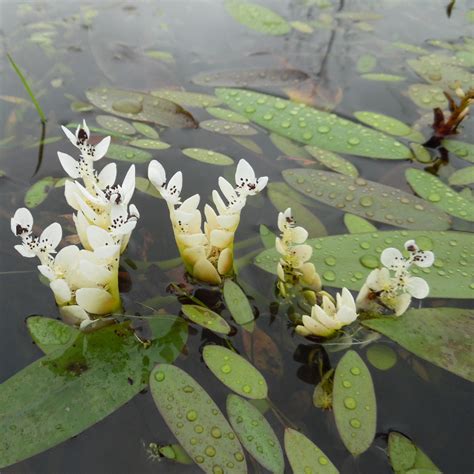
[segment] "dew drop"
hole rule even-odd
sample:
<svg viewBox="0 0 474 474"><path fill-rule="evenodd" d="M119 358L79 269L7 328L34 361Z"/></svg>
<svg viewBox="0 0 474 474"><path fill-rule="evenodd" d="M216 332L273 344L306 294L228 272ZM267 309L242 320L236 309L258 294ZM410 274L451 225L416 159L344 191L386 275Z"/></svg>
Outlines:
<svg viewBox="0 0 474 474"><path fill-rule="evenodd" d="M373 201L372 197L368 196L362 196L359 200L360 205L364 207L369 207L373 205Z"/></svg>
<svg viewBox="0 0 474 474"><path fill-rule="evenodd" d="M205 449L205 454L210 457L214 457L216 453L216 451L214 447L212 446L207 446Z"/></svg>
<svg viewBox="0 0 474 474"><path fill-rule="evenodd" d="M198 416L195 410L189 410L186 415L187 420L192 422L196 420Z"/></svg>
<svg viewBox="0 0 474 474"><path fill-rule="evenodd" d="M357 429L361 427L361 423L359 419L354 418L350 420L350 426Z"/></svg>
<svg viewBox="0 0 474 474"><path fill-rule="evenodd" d="M244 460L244 456L242 452L236 452L235 454L234 452L234 457L238 462L242 462Z"/></svg>
<svg viewBox="0 0 474 474"><path fill-rule="evenodd" d="M243 392L248 394L248 393L252 392L250 391L252 390L250 385L247 384L242 387Z"/></svg>
<svg viewBox="0 0 474 474"><path fill-rule="evenodd" d="M357 403L355 399L351 397L346 397L344 400L344 406L349 409L353 410L357 407Z"/></svg>
<svg viewBox="0 0 474 474"><path fill-rule="evenodd" d="M221 438L222 434L220 429L217 427L213 427L211 430L211 436L217 439L220 438Z"/></svg>
<svg viewBox="0 0 474 474"><path fill-rule="evenodd" d="M231 368L229 364L225 364L221 367L221 371L225 374L229 374L231 372Z"/></svg>
<svg viewBox="0 0 474 474"><path fill-rule="evenodd" d="M354 367L350 369L350 372L354 375L359 375L361 373L360 368L356 367Z"/></svg>
<svg viewBox="0 0 474 474"><path fill-rule="evenodd" d="M325 263L329 266L333 266L336 265L337 261L335 257L331 256L328 257L324 259Z"/></svg>
<svg viewBox="0 0 474 474"><path fill-rule="evenodd" d="M321 456L318 458L318 462L322 465L327 465L328 463L328 459L323 456Z"/></svg>
<svg viewBox="0 0 474 474"><path fill-rule="evenodd" d="M360 263L365 267L371 269L377 268L379 265L379 259L375 256L370 254L366 254L359 258Z"/></svg>
<svg viewBox="0 0 474 474"><path fill-rule="evenodd" d="M346 380L345 379L342 383L343 387L346 388L350 388L352 385L350 381Z"/></svg>
<svg viewBox="0 0 474 474"><path fill-rule="evenodd" d="M330 270L323 273L323 278L327 281L334 281L336 279L336 275L332 270L331 272Z"/></svg>
<svg viewBox="0 0 474 474"><path fill-rule="evenodd" d="M160 382L164 380L165 379L165 375L164 372L160 371L156 372L154 377L156 381Z"/></svg>

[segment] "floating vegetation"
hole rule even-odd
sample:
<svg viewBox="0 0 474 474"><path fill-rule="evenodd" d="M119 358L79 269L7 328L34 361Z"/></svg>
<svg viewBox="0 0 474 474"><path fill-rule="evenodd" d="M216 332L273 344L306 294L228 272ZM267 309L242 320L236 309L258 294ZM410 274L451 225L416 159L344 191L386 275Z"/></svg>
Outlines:
<svg viewBox="0 0 474 474"><path fill-rule="evenodd" d="M440 179L426 172L412 168L405 172L407 181L417 194L425 199L440 209L453 216L469 221L474 222L474 207L471 201L467 200L441 181Z"/></svg>
<svg viewBox="0 0 474 474"><path fill-rule="evenodd" d="M408 94L412 101L419 107L426 109L432 109L437 107L444 108L448 107L448 102L446 97L444 96L443 91L440 87L424 84L414 84L409 86Z"/></svg>
<svg viewBox="0 0 474 474"><path fill-rule="evenodd" d="M248 123L249 121L247 118L233 111L227 109L216 107L208 107L206 110L208 113L218 119L223 120L229 122L244 123Z"/></svg>
<svg viewBox="0 0 474 474"><path fill-rule="evenodd" d="M228 12L232 15L235 20L249 28L258 32L270 35L283 35L288 33L291 29L291 27L285 19L271 10L258 4L241 0L226 0L224 4Z"/></svg>
<svg viewBox="0 0 474 474"><path fill-rule="evenodd" d="M404 159L410 157L410 151L403 145L387 135L341 118L329 113L316 110L303 104L299 104L273 96L237 89L217 89L216 93L228 106L247 117L253 122L280 135L305 144L317 146L332 151L375 158L394 159Z"/></svg>
<svg viewBox="0 0 474 474"><path fill-rule="evenodd" d="M260 146L251 139L237 136L238 137L231 137L235 142L254 153L258 154L262 154L264 152L263 151Z"/></svg>
<svg viewBox="0 0 474 474"><path fill-rule="evenodd" d="M474 163L474 144L464 142L456 140L450 139L444 139L442 142L442 146L455 155L464 160Z"/></svg>
<svg viewBox="0 0 474 474"><path fill-rule="evenodd" d="M286 182L295 189L316 200L345 211L377 221L409 229L417 229L422 228L434 230L443 230L449 228L450 220L447 215L432 204L398 189L361 178L354 178L336 173L321 171L309 171L301 169L289 169L282 172Z"/></svg>
<svg viewBox="0 0 474 474"><path fill-rule="evenodd" d="M112 143L109 147L106 155L107 157L115 160L124 161L135 163L143 163L147 162L152 159L152 155L150 153L143 150L138 150L135 148L128 146L116 144Z"/></svg>
<svg viewBox="0 0 474 474"><path fill-rule="evenodd" d="M471 343L474 332L473 318L474 311L470 309L454 308L427 308L423 309L411 309L398 318L391 319L385 318L367 320L362 323L367 327L376 330L396 342L409 351L426 360L442 368L458 375L470 381L474 381L474 374L471 357Z"/></svg>
<svg viewBox="0 0 474 474"><path fill-rule="evenodd" d="M132 124L136 131L142 135L148 138L153 139L159 139L159 135L157 131L152 127L144 123L140 122L132 122Z"/></svg>
<svg viewBox="0 0 474 474"><path fill-rule="evenodd" d="M426 279L430 287L430 296L444 298L472 298L474 290L472 283L474 263L474 255L472 251L474 247L474 236L468 233L460 232L406 231L378 231L373 233L340 235L311 239L307 242L315 249L311 260L315 265L321 275L323 283L335 287L345 287L356 290L360 289L366 277L371 270L380 266L380 253L388 244L397 247L403 247L404 242L408 239L416 240L424 250L432 250L436 255L434 267L421 269L414 268L413 273ZM255 260L256 265L269 272L276 273L276 267L279 257L275 249L263 251Z"/></svg>
<svg viewBox="0 0 474 474"><path fill-rule="evenodd" d="M245 294L239 286L231 280L229 279L224 282L223 294L226 305L234 320L246 329L252 332L254 325L248 323L253 323L254 319L254 316L252 308Z"/></svg>
<svg viewBox="0 0 474 474"><path fill-rule="evenodd" d="M359 111L354 113L354 116L360 121L370 126L388 134L398 136L406 136L412 134L413 130L409 126L397 119L383 114L366 111Z"/></svg>
<svg viewBox="0 0 474 474"><path fill-rule="evenodd" d="M42 317L43 316L32 316L26 320L29 333L36 345L46 354L50 354L59 349L63 349L72 342L79 336L80 332L79 330L73 327L55 319Z"/></svg>
<svg viewBox="0 0 474 474"><path fill-rule="evenodd" d="M253 406L250 402L236 395L230 394L227 398L227 411L230 422L244 447L263 467L276 474L283 474L285 465L282 450L277 437L271 426L258 409Z"/></svg>
<svg viewBox="0 0 474 474"><path fill-rule="evenodd" d="M103 115L96 116L96 121L99 125L105 129L113 131L120 134L127 135L134 135L136 132L135 128L132 125L125 121L113 116Z"/></svg>
<svg viewBox="0 0 474 474"><path fill-rule="evenodd" d="M236 435L222 413L219 408L206 392L194 379L180 368L166 364L160 364L155 367L150 376L150 387L156 406L168 426L181 445L198 466L206 473L211 474L220 472L238 473L245 474L247 470L244 453Z"/></svg>
<svg viewBox="0 0 474 474"><path fill-rule="evenodd" d="M206 94L169 89L161 89L159 90L155 90L151 92L151 96L157 97L171 101L184 107L208 107L217 106L223 102L214 96Z"/></svg>
<svg viewBox="0 0 474 474"><path fill-rule="evenodd" d="M135 139L129 142L129 145L132 146L140 148L157 150L161 150L170 148L169 144L161 141L152 139L145 138L143 139Z"/></svg>
<svg viewBox="0 0 474 474"><path fill-rule="evenodd" d="M367 359L371 364L371 365L380 370L385 371L391 369L397 362L397 355L395 351L390 346L383 344L371 344L368 348L366 352Z"/></svg>
<svg viewBox="0 0 474 474"><path fill-rule="evenodd" d="M376 232L377 228L371 223L367 220L359 216L348 213L344 215L344 223L348 229L349 233L353 234L371 232Z"/></svg>
<svg viewBox="0 0 474 474"><path fill-rule="evenodd" d="M56 179L48 176L41 179L33 184L27 191L24 198L24 202L27 207L31 209L36 207L42 203L47 197L50 191L55 185Z"/></svg>
<svg viewBox="0 0 474 474"><path fill-rule="evenodd" d="M469 185L474 183L474 166L470 166L463 168L459 169L449 176L448 180L450 185L459 186L464 186Z"/></svg>
<svg viewBox="0 0 474 474"><path fill-rule="evenodd" d="M376 57L370 54L364 54L360 56L359 57L356 64L356 68L359 73L368 73L373 70L376 66L377 65L377 61Z"/></svg>
<svg viewBox="0 0 474 474"><path fill-rule="evenodd" d="M200 73L192 78L192 82L199 85L206 86L247 87L262 87L266 86L273 87L285 87L294 86L309 78L308 74L302 71L294 69L252 69L250 70L232 70Z"/></svg>
<svg viewBox="0 0 474 474"><path fill-rule="evenodd" d="M342 358L337 365L334 377L333 390L333 409L337 428L344 444L354 457L369 449L375 436L377 408L373 383L369 370L358 354L350 349Z"/></svg>
<svg viewBox="0 0 474 474"><path fill-rule="evenodd" d="M418 143L411 143L410 146L413 152L415 158L418 162L423 163L430 163L433 161L430 153L427 148L422 145Z"/></svg>
<svg viewBox="0 0 474 474"><path fill-rule="evenodd" d="M398 82L406 80L406 78L402 76L384 73L367 73L361 75L362 78L373 81L390 82Z"/></svg>
<svg viewBox="0 0 474 474"><path fill-rule="evenodd" d="M166 51L150 50L149 50L144 53L147 57L161 61L168 63L174 63L175 61L174 57L173 57L172 53Z"/></svg>
<svg viewBox="0 0 474 474"><path fill-rule="evenodd" d="M305 146L306 150L319 162L329 169L347 176L356 177L359 175L357 168L349 161L333 152L321 149L314 146Z"/></svg>
<svg viewBox="0 0 474 474"><path fill-rule="evenodd" d="M231 328L227 322L219 315L208 308L197 305L186 304L181 307L182 312L193 322L207 329L220 334L230 334Z"/></svg>
<svg viewBox="0 0 474 474"><path fill-rule="evenodd" d="M86 91L86 95L89 101L95 106L109 113L137 121L151 122L170 127L187 128L195 128L197 123L191 114L180 106L168 100L142 93L110 88L97 88Z"/></svg>
<svg viewBox="0 0 474 474"><path fill-rule="evenodd" d="M268 391L267 383L259 371L244 358L231 350L218 345L207 345L203 351L203 357L206 364L212 372L221 382L240 395L250 399L266 399Z"/></svg>
<svg viewBox="0 0 474 474"><path fill-rule="evenodd" d="M199 126L203 129L213 132L218 133L229 135L256 135L257 131L252 127L246 124L225 121L223 120L211 119L200 122Z"/></svg>
<svg viewBox="0 0 474 474"><path fill-rule="evenodd" d="M233 164L234 160L228 156L214 151L200 148L188 148L181 151L186 156L195 160L209 164L224 166Z"/></svg>
<svg viewBox="0 0 474 474"><path fill-rule="evenodd" d="M304 148L293 141L287 138L281 136L275 133L270 133L270 139L274 146L284 154L285 156L299 158L303 160L311 159L311 156Z"/></svg>

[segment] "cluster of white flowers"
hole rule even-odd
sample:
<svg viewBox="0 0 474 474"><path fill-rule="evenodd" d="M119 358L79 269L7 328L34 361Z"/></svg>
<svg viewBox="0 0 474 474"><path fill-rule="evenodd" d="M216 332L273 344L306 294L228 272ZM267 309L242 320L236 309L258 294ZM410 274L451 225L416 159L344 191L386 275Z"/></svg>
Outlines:
<svg viewBox="0 0 474 474"><path fill-rule="evenodd" d="M103 320L103 316L120 310L121 304L118 286L118 271L120 254L125 248L139 216L137 209L133 204L129 204L135 188L135 170L133 165L129 170L122 185L115 184L117 166L113 163L106 165L98 175L93 167L93 163L103 157L107 151L110 141L110 137L105 138L95 146L89 143L90 133L85 121L82 127L78 127L75 135L63 127L64 131L70 140L80 151L81 155L78 161L66 154L59 152L58 155L63 168L74 181L66 180L65 191L66 201L78 212L73 216L77 231L84 249L80 249L74 245L64 246L56 255L56 250L62 238L62 229L58 223L53 223L44 230L39 237L33 234L33 216L27 208L19 208L11 220L11 231L22 240L22 244L14 246L22 256L29 258L38 257L40 261L38 268L42 275L48 279L63 319L84 329ZM81 177L83 184L76 181Z"/></svg>
<svg viewBox="0 0 474 474"><path fill-rule="evenodd" d="M98 174L94 167L94 162L100 160L107 152L110 142L110 137L106 137L96 145L89 144L90 130L84 120L82 127L78 127L74 135L67 127L62 127L64 132L74 146L80 150L80 157L78 161L63 152L58 152L59 159L65 171L74 180L67 180L65 186L65 196L68 203L76 212L73 216L77 231L82 244L89 251L92 247L88 239L87 230L90 225L98 226L111 234L115 243L120 244L121 253L125 250L133 230L139 217L139 212L134 204L129 204L135 189L135 166L131 165L121 185L116 183L117 169L115 163L108 163ZM78 179L82 179L83 185L78 180Z"/></svg>
<svg viewBox="0 0 474 474"><path fill-rule="evenodd" d="M321 286L321 281L313 263L309 262L312 255L312 247L305 243L308 237L308 232L302 226L295 226L295 221L291 212L291 208L287 208L284 212L280 212L278 216L278 227L281 233L280 237L277 237L275 243L276 249L281 256L280 260L277 266L277 272L279 280L278 285L278 289L283 296L286 296L288 287L292 287L299 284L316 291L320 290Z"/></svg>
<svg viewBox="0 0 474 474"><path fill-rule="evenodd" d="M411 276L409 269L413 265L425 268L432 266L434 259L433 252L420 250L413 239L405 242L405 249L410 255L406 259L397 248L386 248L381 255L381 262L384 268L373 270L368 276L356 300L358 308L378 312L384 307L394 311L397 316L402 315L410 305L412 297L423 299L429 295L429 285L423 278Z"/></svg>
<svg viewBox="0 0 474 474"><path fill-rule="evenodd" d="M225 178L219 177L218 184L225 201L215 189L212 196L216 211L207 203L204 210L206 220L203 231L201 225L202 219L201 212L198 208L200 200L200 195L196 194L181 202L180 196L183 183L181 170L174 174L171 179L167 182L165 169L158 161L154 160L150 163L148 170L148 176L150 180L167 202L176 242L182 259L188 272L194 277L202 281L212 284L220 284L223 276L233 273L233 248L234 238L240 219L241 212L246 203L247 197L255 195L264 189L268 181L267 177L256 178L254 170L248 162L242 159L238 164L235 176L235 186L231 185Z"/></svg>

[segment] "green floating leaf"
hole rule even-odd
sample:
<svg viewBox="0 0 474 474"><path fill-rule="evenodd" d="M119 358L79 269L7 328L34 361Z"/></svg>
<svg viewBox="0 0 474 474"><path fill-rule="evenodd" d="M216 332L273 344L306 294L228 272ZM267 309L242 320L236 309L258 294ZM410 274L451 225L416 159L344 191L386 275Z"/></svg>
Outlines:
<svg viewBox="0 0 474 474"><path fill-rule="evenodd" d="M262 224L261 224L259 228L260 237L263 245L266 249L273 249L275 246L276 235L266 226Z"/></svg>
<svg viewBox="0 0 474 474"><path fill-rule="evenodd" d="M206 345L203 351L203 357L207 366L220 381L236 393L250 399L262 399L267 398L268 388L265 380L259 371L243 357L228 349L221 346L213 345Z"/></svg>
<svg viewBox="0 0 474 474"><path fill-rule="evenodd" d="M425 49L418 46L406 43L400 42L395 42L391 45L399 49L416 54L428 54L429 52Z"/></svg>
<svg viewBox="0 0 474 474"><path fill-rule="evenodd" d="M247 468L244 453L236 435L218 407L199 383L180 368L166 364L158 364L153 370L150 376L150 387L153 398L158 409L171 431L184 449L199 467L208 474L222 473L247 474Z"/></svg>
<svg viewBox="0 0 474 474"><path fill-rule="evenodd" d="M430 297L449 298L473 298L474 294L474 256L472 250L474 246L474 235L466 232L401 231L400 231L380 231L372 233L339 235L310 240L306 242L314 248L311 260L315 265L323 280L323 284L335 287L346 287L353 290L359 290L371 270L380 266L380 254L387 246L403 249L405 241L414 239L423 250L432 250L436 257L434 267L428 268L411 267L411 271L414 275L422 277L430 284ZM256 257L255 263L261 268L271 273L276 273L276 265L280 256L274 249L264 251Z"/></svg>
<svg viewBox="0 0 474 474"><path fill-rule="evenodd" d="M199 85L207 86L249 87L248 86L258 87L269 86L293 86L309 78L307 73L299 70L289 69L253 69L251 70L240 70L220 71L208 73L209 72L200 73L192 78L192 82Z"/></svg>
<svg viewBox="0 0 474 474"><path fill-rule="evenodd" d="M348 229L349 233L353 234L371 232L376 232L377 228L371 223L365 219L359 216L348 213L344 215L344 223Z"/></svg>
<svg viewBox="0 0 474 474"><path fill-rule="evenodd" d="M120 145L111 143L106 154L106 157L117 160L121 161L125 161L135 163L144 163L150 161L152 157L151 153L124 145Z"/></svg>
<svg viewBox="0 0 474 474"><path fill-rule="evenodd" d="M144 54L149 57L153 59L155 59L168 63L174 63L175 61L174 57L173 57L172 53L164 51L153 50L149 50L144 52Z"/></svg>
<svg viewBox="0 0 474 474"><path fill-rule="evenodd" d="M411 168L405 171L406 179L415 192L435 206L453 216L469 221L474 222L474 207L473 203L457 193L433 175L421 170Z"/></svg>
<svg viewBox="0 0 474 474"><path fill-rule="evenodd" d="M412 353L436 365L470 381L474 381L474 366L472 358L472 339L474 335L474 310L462 308L428 308L426 309L411 309L398 318L382 318L363 321L363 325L379 332L393 340Z"/></svg>
<svg viewBox="0 0 474 474"><path fill-rule="evenodd" d="M197 123L191 114L180 106L168 100L142 93L110 88L97 88L86 91L86 95L89 101L97 107L109 113L137 121L151 122L171 127L186 128L197 128Z"/></svg>
<svg viewBox="0 0 474 474"><path fill-rule="evenodd" d="M170 144L157 140L155 140L146 138L144 139L136 139L132 141L130 141L128 145L140 148L148 149L161 150L170 148Z"/></svg>
<svg viewBox="0 0 474 474"><path fill-rule="evenodd" d="M447 108L448 104L447 98L444 96L442 88L436 86L424 84L414 84L409 86L408 93L410 98L417 106L422 108L431 110L438 107L443 109Z"/></svg>
<svg viewBox="0 0 474 474"><path fill-rule="evenodd" d="M185 304L187 305L182 305L181 309L187 318L204 328L220 334L230 334L231 328L227 322L218 314L207 308L197 305Z"/></svg>
<svg viewBox="0 0 474 474"><path fill-rule="evenodd" d="M169 100L182 106L193 107L210 107L218 105L223 102L214 96L201 93L190 92L186 91L169 89L159 89L151 92L151 96Z"/></svg>
<svg viewBox="0 0 474 474"><path fill-rule="evenodd" d="M453 58L450 56L446 56L439 54L430 54L432 55L423 56L417 59L411 59L407 61L410 67L421 77L426 81L432 84L437 85L443 88L450 88L454 90L459 86L465 90L467 90L474 87L474 74L464 69L453 64Z"/></svg>
<svg viewBox="0 0 474 474"><path fill-rule="evenodd" d="M71 111L79 113L84 113L92 111L94 108L94 106L86 102L80 101L72 101L70 105L70 107Z"/></svg>
<svg viewBox="0 0 474 474"><path fill-rule="evenodd" d="M285 19L271 10L258 4L241 0L225 0L224 4L227 11L232 15L235 20L251 29L265 34L274 35L286 35L291 29L291 27Z"/></svg>
<svg viewBox="0 0 474 474"><path fill-rule="evenodd" d="M417 161L421 163L431 163L433 160L429 151L422 145L418 143L411 143L410 146Z"/></svg>
<svg viewBox="0 0 474 474"><path fill-rule="evenodd" d="M224 166L233 164L234 160L228 156L214 151L200 148L188 148L182 150L182 153L190 158L209 164Z"/></svg>
<svg viewBox="0 0 474 474"><path fill-rule="evenodd" d="M325 454L311 441L303 434L291 428L286 428L284 437L285 451L294 474L307 473L328 474L338 474L339 472Z"/></svg>
<svg viewBox="0 0 474 474"><path fill-rule="evenodd" d="M474 166L469 166L464 168L456 170L453 174L449 176L448 180L451 185L462 186L469 185L474 183Z"/></svg>
<svg viewBox="0 0 474 474"><path fill-rule="evenodd" d="M357 177L359 174L357 168L349 161L333 152L329 151L313 146L305 146L306 150L317 160L321 163L327 168L347 176Z"/></svg>
<svg viewBox="0 0 474 474"><path fill-rule="evenodd" d="M344 444L351 454L356 456L366 451L372 443L376 432L376 419L377 411L375 394L372 380L369 370L358 354L351 349L342 358L337 365L334 377L333 390L333 409L337 428Z"/></svg>
<svg viewBox="0 0 474 474"><path fill-rule="evenodd" d="M402 76L390 74L380 73L365 73L367 74L362 74L361 77L368 80L386 82L398 82L406 80L406 78Z"/></svg>
<svg viewBox="0 0 474 474"><path fill-rule="evenodd" d="M47 197L50 191L54 186L56 180L52 177L44 177L32 185L27 191L24 198L24 202L27 207L31 209L36 207L42 203Z"/></svg>
<svg viewBox="0 0 474 474"><path fill-rule="evenodd" d="M132 124L138 133L151 139L159 139L159 135L157 131L155 129L148 125L144 123L140 122L132 122Z"/></svg>
<svg viewBox="0 0 474 474"><path fill-rule="evenodd" d="M282 450L277 437L271 426L258 409L254 407L251 403L234 394L229 394L227 398L227 413L232 426L244 447L263 467L273 473L279 473L283 474L285 465Z"/></svg>
<svg viewBox="0 0 474 474"><path fill-rule="evenodd" d="M358 59L356 64L356 68L359 73L368 73L374 69L377 63L377 61L376 57L370 54L362 54Z"/></svg>
<svg viewBox="0 0 474 474"><path fill-rule="evenodd" d="M261 154L264 152L263 151L260 146L251 139L246 138L242 137L231 137L234 141L243 147L257 154Z"/></svg>
<svg viewBox="0 0 474 474"><path fill-rule="evenodd" d="M354 116L360 121L372 127L391 135L400 136L405 136L411 134L412 130L409 126L397 119L383 114L367 111L359 111L354 113Z"/></svg>
<svg viewBox="0 0 474 474"><path fill-rule="evenodd" d="M140 177L136 177L135 180L135 186L139 191L149 195L156 198L161 198L161 196L159 192L151 183L147 178Z"/></svg>
<svg viewBox="0 0 474 474"><path fill-rule="evenodd" d="M279 150L286 156L299 158L305 160L311 159L310 155L304 148L293 141L289 139L279 135L275 133L270 133L270 139L275 147Z"/></svg>
<svg viewBox="0 0 474 474"><path fill-rule="evenodd" d="M249 121L247 118L233 111L227 109L216 107L208 107L206 110L208 113L218 119L230 122L243 123L248 123Z"/></svg>
<svg viewBox="0 0 474 474"><path fill-rule="evenodd" d="M384 344L371 344L368 348L366 352L367 359L374 367L380 370L389 370L396 364L397 360L397 354L391 347Z"/></svg>
<svg viewBox="0 0 474 474"><path fill-rule="evenodd" d="M448 139L444 139L442 142L443 147L447 149L450 152L456 155L460 158L466 161L474 163L474 144L463 142L456 140Z"/></svg>
<svg viewBox="0 0 474 474"><path fill-rule="evenodd" d="M314 32L314 30L312 26L307 23L300 21L291 21L290 24L292 28L298 31L306 34L310 34Z"/></svg>
<svg viewBox="0 0 474 474"><path fill-rule="evenodd" d="M132 125L125 121L113 116L105 115L98 115L96 118L96 122L102 127L120 134L128 135L132 135L136 133L135 129Z"/></svg>
<svg viewBox="0 0 474 474"><path fill-rule="evenodd" d="M384 134L326 112L320 111L303 104L293 102L265 94L237 89L217 89L215 94L231 108L247 117L252 121L284 137L309 145L317 146L331 151L375 158L394 159L405 159L411 156L410 150L392 138Z"/></svg>
<svg viewBox="0 0 474 474"><path fill-rule="evenodd" d="M377 13L366 11L340 11L342 12L337 12L336 16L339 18L348 20L357 21L372 21L384 18L383 16Z"/></svg>
<svg viewBox="0 0 474 474"><path fill-rule="evenodd" d="M199 126L203 129L213 132L217 133L235 135L253 135L257 134L257 131L249 125L233 122L228 122L223 120L211 119L200 122Z"/></svg>
<svg viewBox="0 0 474 474"><path fill-rule="evenodd" d="M372 220L410 229L418 229L443 230L448 228L450 224L449 217L430 203L398 189L361 178L354 178L335 173L315 170L311 171L304 169L290 169L282 171L283 177L289 185L308 196L316 200L337 208Z"/></svg>
<svg viewBox="0 0 474 474"><path fill-rule="evenodd" d="M125 325L113 325L88 334L80 333L74 344L61 348L37 360L4 382L0 386L0 431L9 435L0 438L0 467L4 468L51 448L75 436L115 411L147 386L149 369L157 362L172 362L183 347L187 336L186 328L177 317L163 316L166 321L159 338L146 349L136 339L132 330Z"/></svg>
<svg viewBox="0 0 474 474"><path fill-rule="evenodd" d="M181 464L192 464L193 460L179 444L169 444L171 445L161 446L158 449L159 453L168 459Z"/></svg>
<svg viewBox="0 0 474 474"><path fill-rule="evenodd" d="M272 183L268 188L268 197L273 205L278 211L283 212L289 207L292 209L292 213L297 223L298 222L304 226L311 236L318 236L327 235L327 231L323 223L311 212L304 206L299 201L295 200L295 196L291 193L285 193L285 186L280 186L280 183Z"/></svg>
<svg viewBox="0 0 474 474"><path fill-rule="evenodd" d="M390 432L388 439L388 453L391 465L395 473L396 474L440 474L442 473L436 465L429 459L427 455L410 440L401 434L396 432Z"/></svg>
<svg viewBox="0 0 474 474"><path fill-rule="evenodd" d="M76 339L80 333L79 330L60 321L55 319L39 316L32 316L27 319L27 328L33 340L40 349L46 354L52 353L59 348L64 348L70 343Z"/></svg>
<svg viewBox="0 0 474 474"><path fill-rule="evenodd" d="M244 328L252 330L254 325L248 325L254 321L254 313L246 295L238 285L230 279L226 279L224 283L223 294L226 305L234 320L240 325L244 325Z"/></svg>

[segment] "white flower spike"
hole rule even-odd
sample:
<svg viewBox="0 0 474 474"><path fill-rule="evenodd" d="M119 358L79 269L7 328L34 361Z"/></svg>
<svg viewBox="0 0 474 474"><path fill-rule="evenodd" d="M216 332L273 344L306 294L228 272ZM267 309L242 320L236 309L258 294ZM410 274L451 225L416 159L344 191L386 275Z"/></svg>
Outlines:
<svg viewBox="0 0 474 474"><path fill-rule="evenodd" d="M264 177L257 179L251 166L244 160L239 161L236 173L236 185L233 186L221 176L218 181L219 187L224 200L216 189L212 192L212 196L216 211L207 203L204 209L206 220L203 230L201 226L202 216L198 207L201 197L197 194L181 202L181 195L183 180L181 171L177 171L167 183L165 168L154 159L150 164L148 170L148 176L150 180L167 202L177 245L188 272L196 278L211 284L220 284L223 276L231 274L233 270L233 245L235 233L239 223L241 211L245 205L247 196L254 195L264 189L269 178Z"/></svg>
<svg viewBox="0 0 474 474"><path fill-rule="evenodd" d="M381 262L385 268L372 270L357 297L357 305L359 309L378 311L380 305L392 310L396 316L402 315L410 305L412 297L423 299L429 295L429 284L422 278L412 276L409 270L412 264L423 268L430 267L434 261L434 252L420 250L413 239L405 242L405 249L410 255L406 259L397 248L386 248L381 255Z"/></svg>
<svg viewBox="0 0 474 474"><path fill-rule="evenodd" d="M329 337L334 335L336 331L340 330L342 327L350 324L356 320L358 316L354 299L351 293L344 287L341 294L336 293L336 304L323 294L321 306L316 304L312 307L311 316L303 315L302 320L302 325L297 325L295 331L302 336L310 336Z"/></svg>

